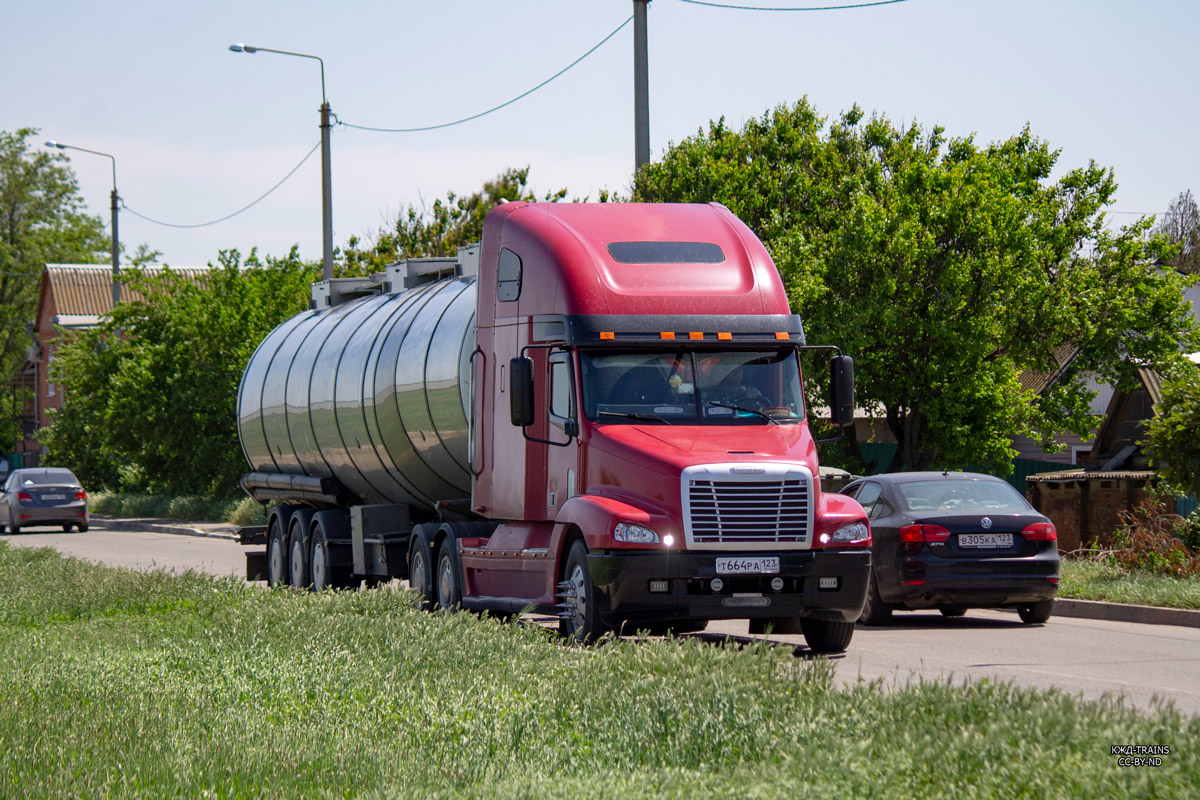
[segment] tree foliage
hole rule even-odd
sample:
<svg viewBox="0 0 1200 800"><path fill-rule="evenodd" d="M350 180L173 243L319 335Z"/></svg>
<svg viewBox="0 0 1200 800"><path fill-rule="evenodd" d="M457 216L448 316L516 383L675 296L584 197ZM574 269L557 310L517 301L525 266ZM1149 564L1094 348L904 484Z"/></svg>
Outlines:
<svg viewBox="0 0 1200 800"><path fill-rule="evenodd" d="M26 324L34 319L41 276L45 263L101 263L108 257L109 242L100 219L86 214L74 175L61 154L32 149L30 140L37 136L37 128L21 128L14 132L0 131L0 373L7 377L13 375L32 341L26 334ZM4 402L0 407L0 451L12 446L11 406Z"/></svg>
<svg viewBox="0 0 1200 800"><path fill-rule="evenodd" d="M1190 190L1182 193L1172 201L1166 213L1155 228L1155 232L1176 246L1177 250L1167 258L1167 263L1186 273L1200 276L1200 210Z"/></svg>
<svg viewBox="0 0 1200 800"><path fill-rule="evenodd" d="M246 468L236 432L236 394L241 374L255 347L271 329L306 307L309 283L319 277L318 266L301 263L294 248L286 258L260 260L254 251L243 263L237 250L221 252L218 265L198 283L167 270L150 276L134 268L125 274L128 285L143 295L145 301L121 303L108 321L59 348L51 376L65 387L67 401L40 438L49 447L51 463L72 467L88 487L182 495L228 496L237 492L237 480Z"/></svg>
<svg viewBox="0 0 1200 800"><path fill-rule="evenodd" d="M445 200L436 199L431 209L418 209L411 204L388 228L381 229L369 244L351 236L345 256L345 274L366 274L380 271L390 263L409 258L454 256L459 248L480 242L482 235L484 217L496 206L503 202L520 200L534 203L539 200L527 186L529 166L520 169L510 168L485 183L481 190L461 198L451 191ZM549 202L561 200L568 194L566 189L546 193L542 200Z"/></svg>
<svg viewBox="0 0 1200 800"><path fill-rule="evenodd" d="M1200 497L1200 382L1200 372L1194 364L1186 363L1178 366L1163 380L1163 401L1156 409L1156 415L1147 422L1147 437L1144 444L1146 452L1163 478L1176 490Z"/></svg>
<svg viewBox="0 0 1200 800"><path fill-rule="evenodd" d="M829 124L805 101L777 108L734 132L721 120L669 149L661 162L648 165L636 175L634 200L670 202L722 202L763 238L787 285L793 308L803 315L811 341L837 344L856 359L858 403L881 415L900 446L888 470L974 465L1006 469L1012 460L1012 436L1031 436L1052 447L1052 435L1064 430L1083 433L1093 427L1084 375L1090 372L1113 382L1127 378L1131 360L1161 365L1178 359L1180 340L1192 333L1179 279L1153 268L1166 243L1148 235L1146 219L1114 233L1105 228L1103 213L1118 187L1111 171L1090 163L1050 180L1060 154L1025 128L1011 138L983 146L970 137L947 139L941 127L897 126L881 115L866 116L856 105ZM1063 374L1041 395L1022 387L1021 374Z"/></svg>

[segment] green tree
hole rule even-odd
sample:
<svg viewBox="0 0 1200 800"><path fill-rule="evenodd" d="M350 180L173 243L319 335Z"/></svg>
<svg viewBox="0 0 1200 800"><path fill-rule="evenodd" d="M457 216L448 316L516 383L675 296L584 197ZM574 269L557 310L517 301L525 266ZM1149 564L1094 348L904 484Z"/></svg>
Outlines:
<svg viewBox="0 0 1200 800"><path fill-rule="evenodd" d="M813 342L837 344L855 358L859 404L881 415L900 446L888 470L974 465L1006 469L1012 459L1011 437L1026 434L1051 447L1053 435L1064 430L1085 433L1093 426L1084 375L1090 372L1112 381L1128 379L1132 360L1161 365L1178 359L1180 341L1192 335L1180 280L1153 267L1166 243L1148 235L1146 219L1115 233L1105 229L1103 212L1117 190L1113 173L1092 163L1050 180L1060 154L1026 129L1006 140L980 147L971 137L947 139L940 127L896 126L880 115L867 117L856 105L829 125L805 100L778 108L734 131L720 121L669 149L661 162L645 166L635 177L635 201L722 202L766 242ZM1056 372L1071 355L1062 377L1040 396L1023 388L1018 377L1026 370ZM847 448L861 462L854 439Z"/></svg>
<svg viewBox="0 0 1200 800"><path fill-rule="evenodd" d="M537 202L538 198L527 187L529 166L519 169L509 168L493 179L485 182L481 190L461 198L451 191L445 200L436 199L431 209L418 209L411 204L389 227L379 230L369 244L354 236L350 237L344 257L344 275L358 275L381 271L388 264L408 258L454 256L459 248L479 242L482 238L483 220L494 207L505 201ZM566 197L567 189L546 193L542 200L549 202L559 201Z"/></svg>
<svg viewBox="0 0 1200 800"><path fill-rule="evenodd" d="M1183 272L1195 275L1200 274L1200 210L1190 190L1182 193L1171 202L1166 213L1155 228L1155 232L1165 238L1179 249L1167 258L1168 263Z"/></svg>
<svg viewBox="0 0 1200 800"><path fill-rule="evenodd" d="M1155 416L1147 422L1145 449L1158 471L1171 486L1181 492L1200 496L1200 429L1200 371L1195 364L1185 363L1172 370L1163 381L1161 404L1157 407Z"/></svg>
<svg viewBox="0 0 1200 800"><path fill-rule="evenodd" d="M0 131L0 372L6 379L13 375L31 341L27 334L27 324L34 319L41 276L46 263L101 263L108 257L109 241L100 218L86 215L74 175L67 164L68 159L60 153L32 149L30 140L39 134L36 128L21 128L14 132ZM0 403L0 450L11 449L13 429L10 403Z"/></svg>
<svg viewBox="0 0 1200 800"><path fill-rule="evenodd" d="M237 494L237 479L246 469L236 431L236 394L242 370L262 338L277 325L307 307L309 283L319 277L319 267L301 262L294 247L286 258L260 260L254 251L243 263L237 250L221 252L218 265L198 283L167 270L151 276L131 268L127 284L145 297L144 301L122 303L105 323L59 349L54 365L54 378L64 385L67 401L42 435L53 463L71 466L87 486L116 490L219 497Z"/></svg>

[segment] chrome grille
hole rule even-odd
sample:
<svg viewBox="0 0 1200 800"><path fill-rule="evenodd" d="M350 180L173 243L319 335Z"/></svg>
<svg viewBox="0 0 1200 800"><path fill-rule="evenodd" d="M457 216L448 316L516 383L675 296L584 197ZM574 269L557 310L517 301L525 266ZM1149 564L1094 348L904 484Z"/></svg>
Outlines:
<svg viewBox="0 0 1200 800"><path fill-rule="evenodd" d="M790 477L786 479L774 478L763 480L727 480L693 479L688 482L688 503L692 541L697 544L760 543L802 543L807 541L810 516L810 482L801 478Z"/></svg>

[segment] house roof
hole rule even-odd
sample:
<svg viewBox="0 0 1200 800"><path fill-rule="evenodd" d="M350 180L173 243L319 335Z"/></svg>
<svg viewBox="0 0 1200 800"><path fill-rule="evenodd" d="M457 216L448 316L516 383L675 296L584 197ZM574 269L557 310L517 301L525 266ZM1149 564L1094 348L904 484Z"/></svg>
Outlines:
<svg viewBox="0 0 1200 800"><path fill-rule="evenodd" d="M1045 372L1030 370L1023 371L1018 377L1019 385L1025 390L1039 395L1047 389L1061 377L1080 352L1078 347L1068 344L1056 348L1051 354L1055 364L1052 370Z"/></svg>
<svg viewBox="0 0 1200 800"><path fill-rule="evenodd" d="M111 265L46 264L46 274L55 302L55 309L62 327L86 327L97 324L99 317L112 312ZM147 266L140 269L151 276L167 270L195 280L209 271L209 267L175 267ZM135 300L143 299L140 294L123 286L123 297Z"/></svg>

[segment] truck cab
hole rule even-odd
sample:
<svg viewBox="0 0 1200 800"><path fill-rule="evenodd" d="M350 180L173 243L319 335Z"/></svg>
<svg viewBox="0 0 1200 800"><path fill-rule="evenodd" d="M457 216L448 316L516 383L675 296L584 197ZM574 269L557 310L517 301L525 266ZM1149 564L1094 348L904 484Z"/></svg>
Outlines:
<svg viewBox="0 0 1200 800"><path fill-rule="evenodd" d="M462 539L458 548L462 603L470 608L535 608L560 614L566 634L590 639L615 628L693 627L710 619L746 617L780 631L801 629L826 650L847 639L865 596L870 536L864 511L851 499L821 491L815 447L805 408L799 353L806 344L801 319L791 313L780 277L759 239L721 205L559 204L507 203L492 212L485 223L478 287L477 348L473 357L473 513L501 523L489 537Z"/></svg>

